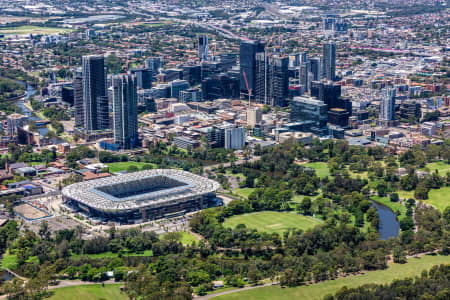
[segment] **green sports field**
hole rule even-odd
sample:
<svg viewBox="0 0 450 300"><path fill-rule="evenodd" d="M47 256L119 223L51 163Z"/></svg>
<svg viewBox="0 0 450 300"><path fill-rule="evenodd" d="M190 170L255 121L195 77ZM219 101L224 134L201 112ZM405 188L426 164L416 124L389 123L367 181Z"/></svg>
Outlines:
<svg viewBox="0 0 450 300"><path fill-rule="evenodd" d="M14 35L35 34L53 34L60 33L69 32L72 30L65 28L50 27L34 26L20 26L18 27L9 27L1 28L0 30L0 34L9 35Z"/></svg>
<svg viewBox="0 0 450 300"><path fill-rule="evenodd" d="M314 162L310 163L306 163L301 165L302 166L314 169L316 171L316 175L321 178L323 178L327 176L330 176L330 172L327 163L323 162Z"/></svg>
<svg viewBox="0 0 450 300"><path fill-rule="evenodd" d="M407 264L391 264L388 269L384 270L367 272L367 274L351 276L323 282L306 286L302 286L293 288L281 288L278 286L273 286L263 287L245 291L233 293L213 298L219 300L232 300L236 299L257 300L268 300L281 299L285 300L296 299L308 300L317 299L322 299L325 295L335 293L344 286L351 287L356 287L365 284L375 283L376 284L383 284L388 283L396 279L420 275L422 271L430 269L432 266L442 264L450 264L450 256L427 256L419 259L415 258L409 259Z"/></svg>
<svg viewBox="0 0 450 300"><path fill-rule="evenodd" d="M55 300L98 300L102 299L107 300L126 300L127 298L126 293L121 293L120 288L121 284L110 284L103 287L99 284L89 285L69 287L55 289L50 291L54 294L48 299Z"/></svg>
<svg viewBox="0 0 450 300"><path fill-rule="evenodd" d="M294 228L306 230L322 223L322 221L315 218L301 215L294 212L279 212L265 211L263 212L259 212L240 215L233 216L225 220L225 221L223 226L233 228L240 224L244 224L249 228L253 228L264 232L281 234L290 228Z"/></svg>

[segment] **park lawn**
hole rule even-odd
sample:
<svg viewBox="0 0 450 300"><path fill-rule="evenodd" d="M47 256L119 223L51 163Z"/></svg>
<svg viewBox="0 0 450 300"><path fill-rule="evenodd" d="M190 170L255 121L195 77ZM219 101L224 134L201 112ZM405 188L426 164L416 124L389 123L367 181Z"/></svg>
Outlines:
<svg viewBox="0 0 450 300"><path fill-rule="evenodd" d="M151 163L139 162L129 161L127 162L121 162L109 163L107 164L109 168L110 173L121 172L121 171L125 171L131 166L137 166L140 171L144 165L150 165L154 168L156 168L156 165Z"/></svg>
<svg viewBox="0 0 450 300"><path fill-rule="evenodd" d="M367 171L361 172L357 172L351 171L347 166L347 169L349 173L352 178L356 178L360 177L360 179L368 179L368 173Z"/></svg>
<svg viewBox="0 0 450 300"><path fill-rule="evenodd" d="M4 254L1 263L1 267L7 268L11 270L15 270L18 268L17 257L15 253L10 253L10 251L8 249ZM32 262L39 263L37 256L31 256L25 261L28 262Z"/></svg>
<svg viewBox="0 0 450 300"><path fill-rule="evenodd" d="M193 234L186 232L182 231L184 232L181 232L181 243L184 245L191 245L198 242L198 240Z"/></svg>
<svg viewBox="0 0 450 300"><path fill-rule="evenodd" d="M256 229L259 231L270 233L276 233L281 234L290 228L306 230L322 223L322 221L312 217L300 215L294 212L286 212L264 211L233 216L226 219L223 225L226 227L233 228L240 224L244 224L249 228Z"/></svg>
<svg viewBox="0 0 450 300"><path fill-rule="evenodd" d="M413 200L414 198L414 190L410 191L407 191L401 190L396 192L398 193L400 199L402 199L407 200L412 198Z"/></svg>
<svg viewBox="0 0 450 300"><path fill-rule="evenodd" d="M430 204L432 205L442 212L446 209L446 207L450 206L450 186L446 186L448 187L442 187L439 189L430 189L428 196L430 198L422 202Z"/></svg>
<svg viewBox="0 0 450 300"><path fill-rule="evenodd" d="M321 196L320 192L319 194L312 196L302 195L296 194L292 197L291 202L294 203L301 203L302 201L305 197L309 197L312 201L316 200L319 196Z"/></svg>
<svg viewBox="0 0 450 300"><path fill-rule="evenodd" d="M61 33L70 32L71 30L72 29L53 27L31 26L20 26L18 27L9 27L1 28L0 30L0 34L9 35L14 35L35 34L50 34Z"/></svg>
<svg viewBox="0 0 450 300"><path fill-rule="evenodd" d="M399 220L403 219L406 215L406 207L399 202L392 202L389 197L372 196L371 198L376 202L384 205L390 208L397 216ZM397 214L397 212L400 212L400 214Z"/></svg>
<svg viewBox="0 0 450 300"><path fill-rule="evenodd" d="M323 162L313 162L311 163L300 164L302 166L314 169L316 171L316 175L321 178L326 178L324 177L330 176L330 171L328 167L327 163Z"/></svg>
<svg viewBox="0 0 450 300"><path fill-rule="evenodd" d="M430 189L428 196L430 198L426 200L423 200L424 203L430 204L432 205L442 212L444 211L447 206L450 206L450 187L442 187L439 189ZM398 191L399 197L405 199L411 199L409 198L415 199L414 195L414 191Z"/></svg>
<svg viewBox="0 0 450 300"><path fill-rule="evenodd" d="M226 170L226 175L232 176L236 178L239 177L240 180L243 180L247 177L242 173L238 173L234 174L230 171L232 170L227 169L229 170Z"/></svg>
<svg viewBox="0 0 450 300"><path fill-rule="evenodd" d="M245 198L248 198L251 193L256 189L254 188L237 188L239 189L234 189L233 192L234 193L239 195Z"/></svg>
<svg viewBox="0 0 450 300"><path fill-rule="evenodd" d="M435 170L438 170L440 176L444 176L448 173L446 172L450 172L450 164L449 164L444 161L439 161L435 162L426 164L426 166L430 171L431 172L435 172Z"/></svg>
<svg viewBox="0 0 450 300"><path fill-rule="evenodd" d="M306 286L302 286L291 288L281 288L278 286L273 286L263 287L225 295L213 298L219 300L223 300L244 299L248 300L281 299L287 300L292 299L300 299L304 300L315 299L321 299L328 294L333 294L345 286L353 288L366 284L384 284L389 283L396 279L401 279L407 277L419 276L423 270L428 270L435 265L446 264L450 264L450 256L427 256L420 258L410 258L406 264L390 264L386 270L370 271L365 274L339 278L335 280L326 281Z"/></svg>
<svg viewBox="0 0 450 300"><path fill-rule="evenodd" d="M101 299L108 300L126 300L128 296L124 293L121 293L120 288L121 284L106 284L103 288L101 284L94 284L90 285L78 286L59 288L50 291L54 294L48 299L53 300L77 300L81 299L86 300L97 300Z"/></svg>
<svg viewBox="0 0 450 300"><path fill-rule="evenodd" d="M71 259L77 260L85 256L91 259L92 259L115 258L119 256L119 253L114 253L110 251L107 252L106 252L95 254L75 254L71 255ZM126 253L128 252L122 253L123 258L124 257L145 256L153 256L153 254L152 250L146 250L141 253Z"/></svg>

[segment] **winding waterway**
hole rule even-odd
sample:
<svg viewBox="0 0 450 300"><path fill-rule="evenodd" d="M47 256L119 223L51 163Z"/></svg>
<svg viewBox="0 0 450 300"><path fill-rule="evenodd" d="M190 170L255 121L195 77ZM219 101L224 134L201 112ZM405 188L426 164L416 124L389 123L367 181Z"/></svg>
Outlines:
<svg viewBox="0 0 450 300"><path fill-rule="evenodd" d="M396 238L399 233L399 223L397 217L393 211L388 207L382 204L372 201L372 205L376 207L379 217L380 221L378 230L380 235L380 239L386 240L392 237Z"/></svg>
<svg viewBox="0 0 450 300"><path fill-rule="evenodd" d="M20 84L25 85L26 85L27 89L27 92L25 97L20 100L15 101L16 106L20 108L22 114L28 116L29 120L36 121L40 121L41 119L33 114L33 113L29 108L24 105L24 102L28 101L28 99L36 93L36 90L30 85L22 81L16 80L14 81ZM50 130L46 127L38 127L37 130L41 136L45 136L48 132ZM65 142L64 140L58 138L54 138L53 143L57 144Z"/></svg>

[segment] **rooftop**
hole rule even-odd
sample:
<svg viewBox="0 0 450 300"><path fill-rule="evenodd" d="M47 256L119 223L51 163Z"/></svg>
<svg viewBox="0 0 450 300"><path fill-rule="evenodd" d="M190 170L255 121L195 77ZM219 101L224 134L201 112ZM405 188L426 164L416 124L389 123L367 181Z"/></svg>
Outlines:
<svg viewBox="0 0 450 300"><path fill-rule="evenodd" d="M157 169L153 170L149 170L105 178L92 180L80 183L76 183L64 188L62 192L64 196L96 209L106 211L134 209L150 206L163 206L169 204L174 204L185 200L215 192L220 186L217 182L185 171L170 169Z"/></svg>

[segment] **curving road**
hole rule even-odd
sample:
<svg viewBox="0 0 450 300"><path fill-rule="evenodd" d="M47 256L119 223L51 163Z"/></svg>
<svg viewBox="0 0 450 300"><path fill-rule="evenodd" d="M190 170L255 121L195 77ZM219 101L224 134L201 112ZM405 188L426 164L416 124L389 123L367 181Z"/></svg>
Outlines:
<svg viewBox="0 0 450 300"><path fill-rule="evenodd" d="M264 287L273 285L280 284L277 282L273 282L275 283L268 283L260 285L244 287L245 288L239 288L222 292L212 294L203 296L194 297L194 299L201 300L212 299L212 298L224 295L238 292L248 290Z"/></svg>

